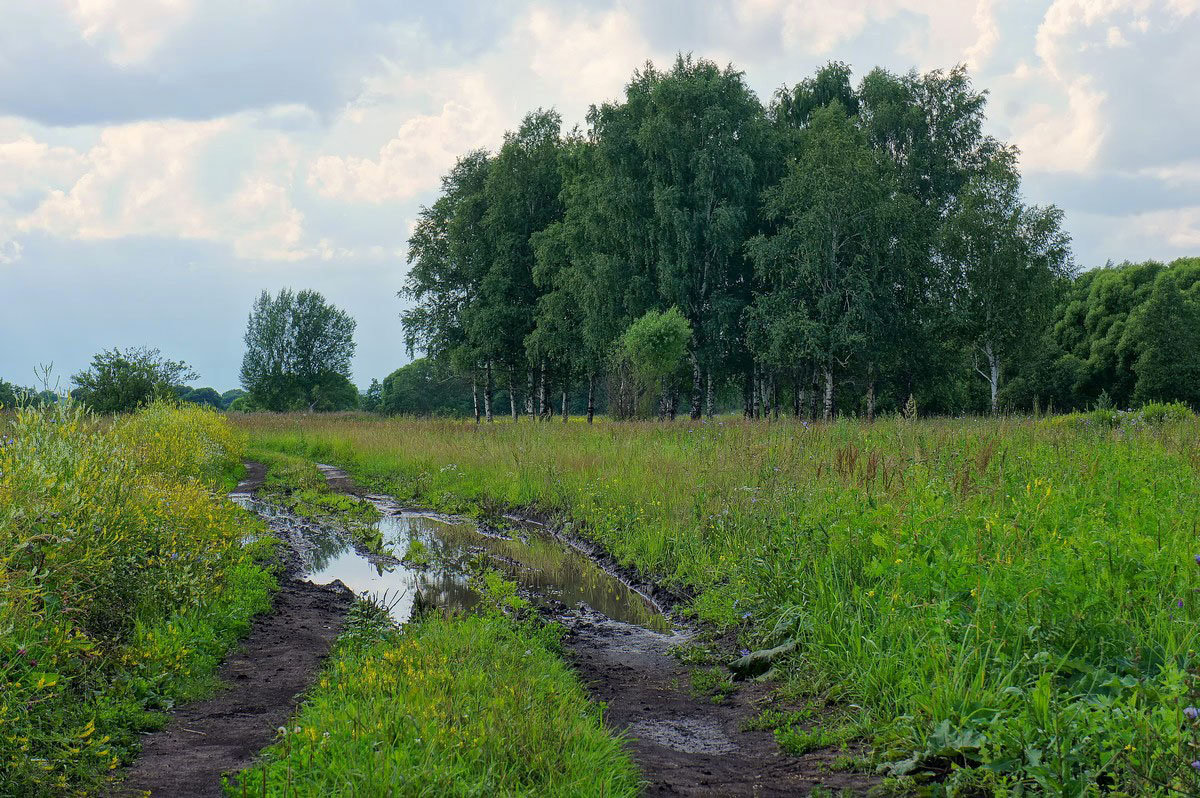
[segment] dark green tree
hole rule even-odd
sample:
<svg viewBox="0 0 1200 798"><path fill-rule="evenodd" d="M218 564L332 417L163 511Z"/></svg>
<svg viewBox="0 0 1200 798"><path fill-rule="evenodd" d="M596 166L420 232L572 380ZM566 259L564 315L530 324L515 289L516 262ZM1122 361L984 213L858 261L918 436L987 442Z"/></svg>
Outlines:
<svg viewBox="0 0 1200 798"><path fill-rule="evenodd" d="M255 302L250 314L244 339L246 348L240 372L242 384L248 393L247 405L257 409L276 411L306 409L310 411L339 410L356 407L358 391L348 380L355 347L353 337L355 322L348 314L328 303L320 293L308 290L296 292L286 288L273 297L265 290Z"/></svg>
<svg viewBox="0 0 1200 798"><path fill-rule="evenodd" d="M72 397L98 413L117 413L130 412L157 399L174 399L180 386L198 376L185 362L166 359L157 348L133 347L124 350L117 348L105 350L94 356L88 369L73 376L72 381L76 387L71 393Z"/></svg>

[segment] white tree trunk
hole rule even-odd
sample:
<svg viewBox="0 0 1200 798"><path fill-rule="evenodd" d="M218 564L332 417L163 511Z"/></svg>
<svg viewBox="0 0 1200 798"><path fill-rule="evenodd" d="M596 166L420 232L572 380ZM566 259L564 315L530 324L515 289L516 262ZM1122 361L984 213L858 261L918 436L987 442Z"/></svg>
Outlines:
<svg viewBox="0 0 1200 798"><path fill-rule="evenodd" d="M474 417L476 424L480 424L480 410L477 375L473 370L472 375L472 389L473 399Z"/></svg>
<svg viewBox="0 0 1200 798"><path fill-rule="evenodd" d="M823 420L828 421L832 420L833 406L834 376L831 367L827 367L823 370L824 382L824 391Z"/></svg>
<svg viewBox="0 0 1200 798"><path fill-rule="evenodd" d="M492 365L490 361L485 365L485 389L484 393L486 420L490 423L494 422L493 411L493 395L494 391L493 380Z"/></svg>

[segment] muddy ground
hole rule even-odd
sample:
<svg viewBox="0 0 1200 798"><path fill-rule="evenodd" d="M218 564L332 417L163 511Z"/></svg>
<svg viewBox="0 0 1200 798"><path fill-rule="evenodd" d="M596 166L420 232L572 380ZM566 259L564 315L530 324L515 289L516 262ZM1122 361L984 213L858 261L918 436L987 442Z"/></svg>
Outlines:
<svg viewBox="0 0 1200 798"><path fill-rule="evenodd" d="M277 728L285 724L294 711L300 694L312 683L339 632L352 600L350 593L335 586L320 587L295 579L294 567L287 558L271 613L258 618L240 648L230 655L218 673L224 687L215 697L175 709L166 728L143 737L141 754L122 784L113 789L112 796L150 795L165 798L221 795L221 774L234 773L250 765L258 752L274 740ZM260 487L265 469L254 463L238 490L250 492Z"/></svg>

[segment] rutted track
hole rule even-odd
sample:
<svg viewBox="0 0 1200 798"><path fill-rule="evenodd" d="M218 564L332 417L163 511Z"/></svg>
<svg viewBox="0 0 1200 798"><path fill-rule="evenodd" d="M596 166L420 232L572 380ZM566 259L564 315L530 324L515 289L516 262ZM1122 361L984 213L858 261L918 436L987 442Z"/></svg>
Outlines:
<svg viewBox="0 0 1200 798"><path fill-rule="evenodd" d="M218 674L226 688L212 698L183 706L172 712L167 727L144 737L142 753L122 784L113 789L113 796L151 795L166 798L221 795L221 775L246 768L261 749L273 741L277 730L293 713L300 693L312 683L341 628L352 599L349 592L334 586L320 587L297 579L294 562L286 562L271 613L257 618L249 636L222 666ZM251 492L261 484L264 471L261 465L253 464L238 491Z"/></svg>
<svg viewBox="0 0 1200 798"><path fill-rule="evenodd" d="M550 602L541 607L567 627L566 658L575 667L594 698L607 703L605 717L609 727L628 736L632 752L647 781L647 796L804 796L817 786L858 795L878 784L878 778L862 773L835 771L832 766L842 752L831 749L816 750L800 757L782 753L770 732L742 732L743 723L761 710L770 688L758 683L748 684L718 705L690 690L690 671L667 652L670 646L688 642L694 632L678 627L670 634L641 625L616 621L593 609ZM660 610L670 595L624 571L594 545L548 530L562 545L584 555L614 579ZM334 490L366 495L343 470L321 465L320 469ZM544 523L515 513L508 520L541 527Z"/></svg>
<svg viewBox="0 0 1200 798"><path fill-rule="evenodd" d="M835 772L830 768L840 751L820 750L796 758L782 753L769 732L742 732L743 723L759 711L769 689L750 683L719 705L690 691L690 671L667 652L670 646L687 642L694 633L685 629L663 632L670 625L620 622L586 605L556 600L562 575L551 575L548 595L536 596L543 580L529 576L539 565L517 562L492 549L494 562L520 566L520 576L541 609L566 626L565 653L595 698L606 703L606 723L624 736L647 781L647 796L804 796L817 786L863 794L878 781L867 774ZM146 736L141 757L113 795L220 796L221 775L247 767L294 711L299 695L312 682L341 627L353 595L339 581L323 588L304 581L312 529L294 519L269 519L275 534L286 538L284 571L272 614L259 618L246 642L223 666L219 675L229 687L214 698L177 709L166 729ZM660 610L663 592L632 577L587 544L545 528L562 548L600 568L617 591L629 590L623 614L631 598ZM331 489L367 497L386 511L397 507L386 496L367 496L344 471L327 466L320 467ZM264 468L251 463L248 479L239 486L239 493L250 494L261 485ZM509 518L531 529L546 525L515 514Z"/></svg>

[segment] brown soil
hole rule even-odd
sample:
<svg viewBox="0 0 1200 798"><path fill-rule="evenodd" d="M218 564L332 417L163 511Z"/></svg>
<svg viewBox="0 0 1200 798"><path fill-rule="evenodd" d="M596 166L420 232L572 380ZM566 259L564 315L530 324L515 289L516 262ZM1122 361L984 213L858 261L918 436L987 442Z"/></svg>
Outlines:
<svg viewBox="0 0 1200 798"><path fill-rule="evenodd" d="M585 613L580 617L564 618L571 632L564 642L568 657L596 699L606 703L606 723L629 736L631 750L648 782L647 796L804 796L819 786L841 793L864 795L879 779L863 773L835 771L831 766L845 752L827 748L796 757L782 752L769 732L744 732L740 727L763 708L771 690L767 684L747 683L720 703L693 693L689 669L666 652L671 644L681 642L632 626L617 623L594 613Z"/></svg>
<svg viewBox="0 0 1200 798"><path fill-rule="evenodd" d="M221 774L234 773L250 765L255 755L275 738L277 728L285 724L296 708L299 695L311 684L340 629L353 597L339 585L320 587L294 579L291 569L282 574L271 613L257 619L249 636L224 664L218 674L225 688L212 698L176 709L165 728L144 737L141 754L123 782L111 792L115 796L221 796ZM250 493L260 486L266 469L258 464L248 464L248 475L238 490Z"/></svg>

